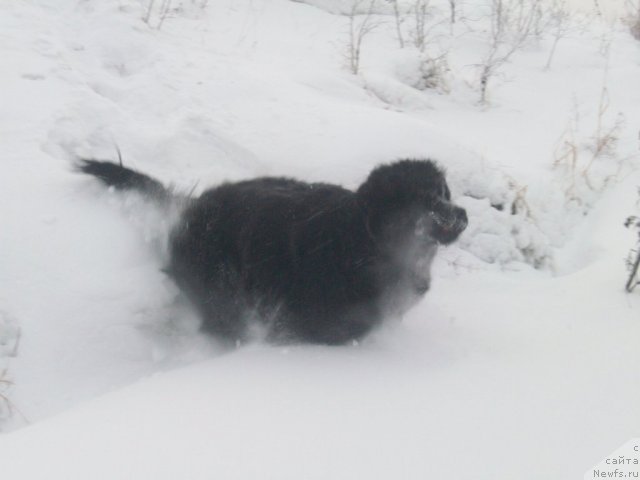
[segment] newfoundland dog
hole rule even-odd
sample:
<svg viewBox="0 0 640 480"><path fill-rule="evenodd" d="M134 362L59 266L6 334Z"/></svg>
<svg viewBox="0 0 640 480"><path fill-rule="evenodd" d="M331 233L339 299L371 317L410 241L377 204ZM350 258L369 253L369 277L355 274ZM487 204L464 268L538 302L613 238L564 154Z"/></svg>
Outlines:
<svg viewBox="0 0 640 480"><path fill-rule="evenodd" d="M207 190L199 197L186 199L180 217L170 236L167 272L201 315L204 330L231 342L243 341L260 329L269 340L281 342L297 341L327 344L343 344L361 338L387 317L400 314L418 300L429 289L431 264L439 244L451 244L467 226L466 210L452 204L443 172L431 160L402 160L377 167L356 191L325 183L307 183L287 178L270 177L225 184ZM84 160L77 166L82 172L95 176L108 186L123 190L136 190L162 204L168 205L181 200L159 182L143 174L112 162Z"/></svg>

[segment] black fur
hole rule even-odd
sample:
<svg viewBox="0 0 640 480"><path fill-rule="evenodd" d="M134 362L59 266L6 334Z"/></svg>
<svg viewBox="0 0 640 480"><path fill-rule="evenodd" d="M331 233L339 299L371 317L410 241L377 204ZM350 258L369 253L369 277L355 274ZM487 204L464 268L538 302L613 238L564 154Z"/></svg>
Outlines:
<svg viewBox="0 0 640 480"><path fill-rule="evenodd" d="M404 160L376 168L355 192L333 185L317 183L311 184L284 178L264 178L222 185L206 191L187 205L171 235L169 261L166 270L202 316L204 329L232 341L246 339L253 324L263 325L270 339L342 344L362 337L389 315L401 312L428 290L430 282L429 270L438 245L452 243L467 226L465 210L450 203L450 194L443 173L433 162L426 160ZM171 195L160 183L147 176L116 164L88 160L79 165L80 170L98 177L108 185L123 189L134 189L156 198L167 198Z"/></svg>
<svg viewBox="0 0 640 480"><path fill-rule="evenodd" d="M95 176L108 186L123 190L137 190L154 199L162 201L170 201L173 195L158 181L146 175L124 167L120 164L116 164L108 161L82 160L77 169L83 172Z"/></svg>

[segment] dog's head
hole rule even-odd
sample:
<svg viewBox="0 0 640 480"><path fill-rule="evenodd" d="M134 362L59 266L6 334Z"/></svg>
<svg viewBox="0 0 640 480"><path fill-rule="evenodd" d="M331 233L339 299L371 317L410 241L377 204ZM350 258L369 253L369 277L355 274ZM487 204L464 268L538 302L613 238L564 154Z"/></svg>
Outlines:
<svg viewBox="0 0 640 480"><path fill-rule="evenodd" d="M452 204L450 192L443 173L431 160L402 160L391 164L381 166L373 170L367 179L358 190L358 196L367 211L369 226L375 238L385 243L392 243L400 242L400 245L390 245L393 249L408 241L414 241L420 245L450 244L456 240L466 227L468 222L465 210Z"/></svg>
<svg viewBox="0 0 640 480"><path fill-rule="evenodd" d="M467 216L465 210L452 204L450 192L443 173L434 163L428 160L403 160L376 168L358 190L357 195L366 212L367 227L385 261L378 267L383 269L380 274L384 282L392 281L398 305L389 307L401 311L417 297L425 293L430 287L430 268L439 245L446 245L455 241L467 226Z"/></svg>

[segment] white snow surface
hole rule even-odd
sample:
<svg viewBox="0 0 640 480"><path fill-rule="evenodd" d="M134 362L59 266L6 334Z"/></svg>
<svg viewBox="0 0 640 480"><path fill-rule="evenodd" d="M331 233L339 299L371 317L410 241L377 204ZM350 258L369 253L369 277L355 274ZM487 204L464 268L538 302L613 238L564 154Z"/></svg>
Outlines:
<svg viewBox="0 0 640 480"><path fill-rule="evenodd" d="M135 0L25 0L0 2L0 134L4 168L0 180L0 436L0 478L7 479L488 479L579 479L590 466L640 432L640 293L625 294L625 259L637 236L621 226L626 216L637 212L640 47L621 20L622 3L606 3L606 16L589 15L589 1L572 17L579 25L560 41L551 69L544 70L553 39L547 33L530 40L490 82L490 105L478 106L478 65L486 49L486 24L477 15L486 1L460 3L470 18L453 27L437 24L437 47L449 49L448 92L416 88L421 54L411 46L399 49L389 6L376 10L379 26L364 41L361 73L355 76L344 68L349 1L222 0L173 2L175 8L161 25L154 11L148 24L143 21L148 3ZM173 221L136 196L112 193L72 169L77 157L117 160L117 147L126 163L186 192L257 175L283 175L356 187L375 165L401 158L433 158L446 168L455 201L467 209L471 224L459 242L439 254L430 293L402 321L392 322L357 345L347 347L244 345L230 352L198 332L195 315L177 301L177 289L162 272L167 234ZM589 184L579 172L590 164L601 97L606 100L600 131L607 131L621 119L610 147L589 168ZM575 146L576 170L559 160L564 140ZM435 18L446 18L448 1L433 1Z"/></svg>

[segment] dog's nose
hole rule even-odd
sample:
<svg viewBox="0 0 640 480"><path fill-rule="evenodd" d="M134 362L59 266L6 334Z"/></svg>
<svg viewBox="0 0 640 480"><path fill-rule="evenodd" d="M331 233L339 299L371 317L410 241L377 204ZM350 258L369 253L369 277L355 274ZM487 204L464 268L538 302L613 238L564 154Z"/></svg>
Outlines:
<svg viewBox="0 0 640 480"><path fill-rule="evenodd" d="M453 215L455 219L454 224L452 228L456 235L460 235L468 226L468 218L466 212L466 210L460 207L454 207L454 215Z"/></svg>
<svg viewBox="0 0 640 480"><path fill-rule="evenodd" d="M434 236L439 243L448 244L456 240L461 233L465 230L468 224L468 218L466 212L463 208L453 205L448 202L442 202L438 207L433 216L435 223Z"/></svg>

